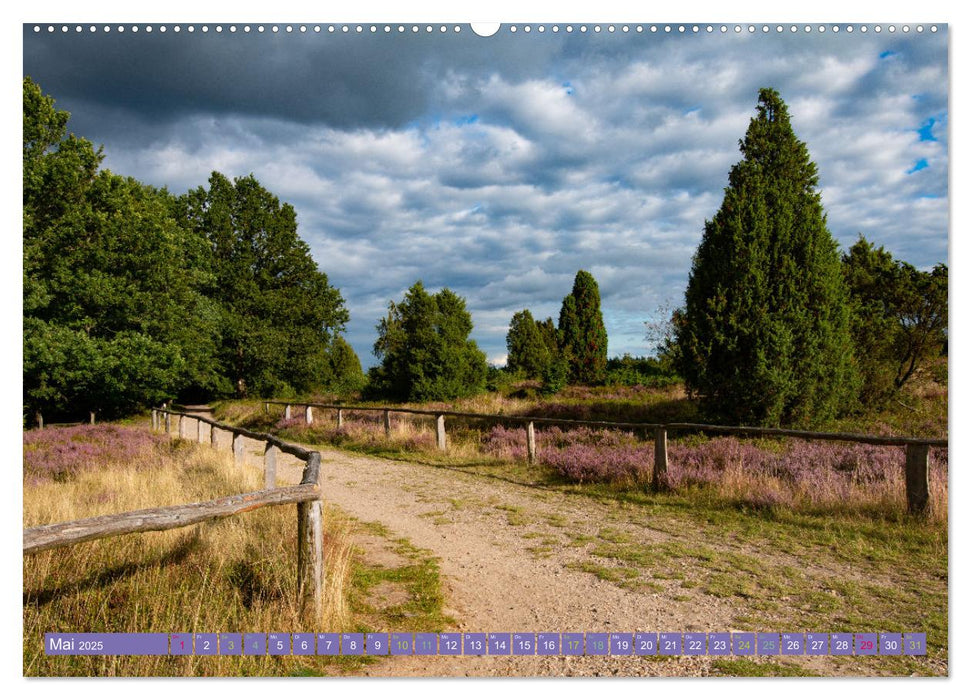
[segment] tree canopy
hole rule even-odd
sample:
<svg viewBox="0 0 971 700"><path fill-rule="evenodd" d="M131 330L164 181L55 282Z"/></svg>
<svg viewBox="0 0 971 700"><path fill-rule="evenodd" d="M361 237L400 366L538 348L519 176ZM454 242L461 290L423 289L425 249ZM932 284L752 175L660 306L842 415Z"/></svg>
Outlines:
<svg viewBox="0 0 971 700"><path fill-rule="evenodd" d="M844 276L850 293L853 339L863 380L862 397L868 403L882 402L900 390L928 360L941 354L946 349L948 318L948 267L940 263L928 272L918 270L909 264L895 259L882 247L875 247L861 235L858 240L842 258Z"/></svg>
<svg viewBox="0 0 971 700"><path fill-rule="evenodd" d="M527 308L514 314L506 337L507 351L507 369L528 379L541 379L557 351L555 344L551 350L541 328Z"/></svg>
<svg viewBox="0 0 971 700"><path fill-rule="evenodd" d="M239 395L285 395L295 391L304 392L329 380L331 366L326 352L334 334L342 330L349 317L338 290L329 285L327 275L318 269L306 243L297 236L296 211L263 188L252 175L231 180L217 172L211 173L208 190L201 187L179 198L179 209L185 229L203 238L208 247L208 264L212 277L206 293L220 305L222 337L218 352L219 361Z"/></svg>
<svg viewBox="0 0 971 700"><path fill-rule="evenodd" d="M58 412L100 411L115 415L167 397L192 378L202 382L212 382L212 364L204 351L190 350L189 345L205 332L205 320L197 313L206 302L194 287L178 226L170 214L171 197L165 192L98 168L103 155L86 140L65 133L69 115L54 108L54 101L27 77L23 82L24 102L24 300L24 402L29 408Z"/></svg>
<svg viewBox="0 0 971 700"><path fill-rule="evenodd" d="M677 326L678 368L690 392L700 398L703 411L714 419L733 423L782 424L807 424L834 416L853 402L858 384L853 365L847 296L836 243L828 230L819 195L817 170L804 143L795 138L786 104L775 90L766 88L759 91L757 111L740 146L743 159L732 167L722 205L711 221L706 221L703 238L695 254L685 297L685 311Z"/></svg>
<svg viewBox="0 0 971 700"><path fill-rule="evenodd" d="M475 394L483 390L487 373L486 356L469 337L473 327L472 320L463 299L447 288L431 295L419 280L406 293L402 302L390 302L388 315L377 325L378 338L374 346L374 354L382 363L369 372L369 391L372 395L403 401L422 401L449 400Z"/></svg>
<svg viewBox="0 0 971 700"><path fill-rule="evenodd" d="M308 246L297 237L295 212L263 189L252 176L231 181L214 172L208 191L200 188L181 197L99 168L104 155L88 141L67 133L69 116L28 77L23 80L23 277L24 409L53 415L78 416L89 410L116 417L171 397L210 398L245 390L268 393L307 389L330 381L335 366L328 354L335 334L348 319L340 296L310 257Z"/></svg>

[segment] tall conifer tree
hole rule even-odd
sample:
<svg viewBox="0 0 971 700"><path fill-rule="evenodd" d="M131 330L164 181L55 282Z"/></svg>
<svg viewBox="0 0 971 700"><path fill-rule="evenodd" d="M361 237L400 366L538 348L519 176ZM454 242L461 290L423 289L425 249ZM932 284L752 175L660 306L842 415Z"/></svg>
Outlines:
<svg viewBox="0 0 971 700"><path fill-rule="evenodd" d="M795 137L786 105L774 89L760 89L757 111L740 146L744 158L731 169L721 209L705 225L705 233L694 258L686 295L685 316L678 329L679 368L689 391L700 397L703 410L714 419L730 423L809 424L834 416L854 398L857 382L852 364L846 289L842 281L837 244L828 230L818 190L817 170L804 143Z"/></svg>
<svg viewBox="0 0 971 700"><path fill-rule="evenodd" d="M599 289L595 278L588 272L581 270L576 275L572 291L563 301L559 321L559 333L563 356L569 364L571 379L584 384L592 384L602 382L606 376L607 348L608 340L600 307Z"/></svg>

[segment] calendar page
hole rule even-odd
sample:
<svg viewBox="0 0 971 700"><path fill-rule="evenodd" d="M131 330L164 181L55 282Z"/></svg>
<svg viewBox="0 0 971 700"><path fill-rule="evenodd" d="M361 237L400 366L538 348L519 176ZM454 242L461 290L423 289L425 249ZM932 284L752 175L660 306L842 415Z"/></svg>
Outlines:
<svg viewBox="0 0 971 700"><path fill-rule="evenodd" d="M949 676L948 503L949 28L947 23L578 22L468 23L186 22L25 22L23 34L23 675L27 677L562 677Z"/></svg>

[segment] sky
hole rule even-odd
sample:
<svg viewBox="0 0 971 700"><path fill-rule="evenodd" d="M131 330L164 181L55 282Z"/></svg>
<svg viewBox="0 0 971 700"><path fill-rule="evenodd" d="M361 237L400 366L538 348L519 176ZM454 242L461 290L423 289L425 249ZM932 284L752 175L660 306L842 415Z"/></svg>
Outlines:
<svg viewBox="0 0 971 700"><path fill-rule="evenodd" d="M104 147L104 167L179 194L205 184L213 170L232 176L250 175L297 210L299 234L345 300L351 319L345 334L366 366L377 362L371 353L379 318L419 278L432 291L446 286L465 298L475 324L472 336L494 364L504 364L509 319L521 308L554 320L578 270L589 270L599 283L610 356L651 354L646 324L665 319L680 304L704 224L717 210L761 87L775 87L789 106L793 127L818 166L820 191L830 230L844 250L861 234L921 269L948 260L948 26L864 32L860 25L776 31L776 25L692 31L640 25L600 25L541 25L504 25L494 37L478 37L465 25L434 25L432 31L350 25L350 30L279 25L278 31L194 25L195 30L117 31L35 31L32 23L23 29L23 70L72 115L68 129Z"/></svg>

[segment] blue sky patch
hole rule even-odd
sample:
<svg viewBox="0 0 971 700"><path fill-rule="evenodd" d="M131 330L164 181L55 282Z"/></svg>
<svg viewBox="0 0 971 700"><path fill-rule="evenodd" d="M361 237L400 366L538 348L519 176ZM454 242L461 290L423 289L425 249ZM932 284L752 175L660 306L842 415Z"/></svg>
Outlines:
<svg viewBox="0 0 971 700"><path fill-rule="evenodd" d="M939 140L933 135L933 127L938 122L932 117L926 120L917 130L921 141L935 141Z"/></svg>
<svg viewBox="0 0 971 700"><path fill-rule="evenodd" d="M912 174L920 171L925 169L929 167L927 160L922 158L916 162L912 168L907 171L907 174Z"/></svg>

